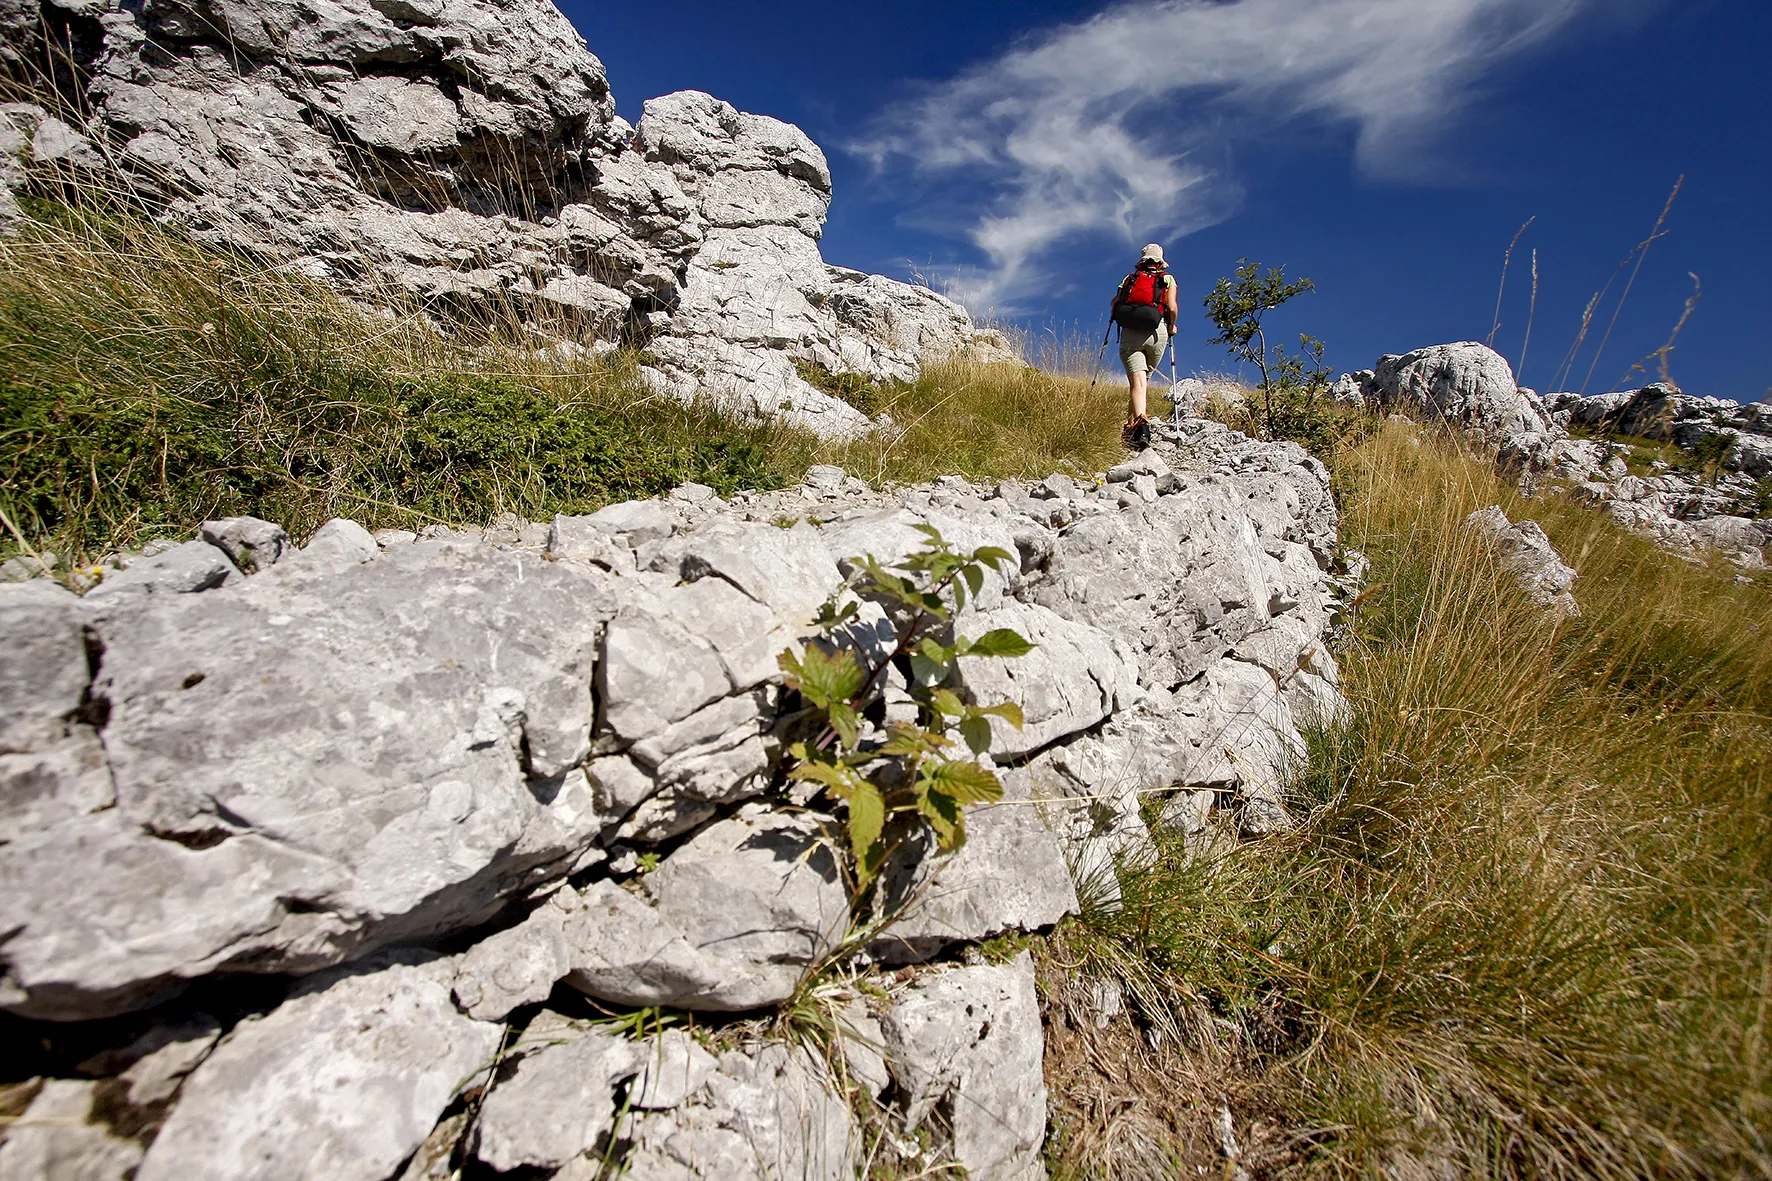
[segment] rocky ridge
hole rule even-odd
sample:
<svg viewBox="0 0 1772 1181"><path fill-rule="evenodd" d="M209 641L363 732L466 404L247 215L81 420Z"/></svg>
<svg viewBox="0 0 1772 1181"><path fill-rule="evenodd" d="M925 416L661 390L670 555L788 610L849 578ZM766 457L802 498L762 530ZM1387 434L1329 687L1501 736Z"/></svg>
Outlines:
<svg viewBox="0 0 1772 1181"><path fill-rule="evenodd" d="M1295 445L1251 442L1215 423L1162 423L1156 448L1094 480L936 484L879 493L834 468L813 468L802 488L723 501L703 486L542 524L505 518L484 532L380 533L334 520L297 549L275 525L244 518L209 522L192 541L123 559L83 596L45 578L0 585L0 777L0 1005L19 1044L46 1045L37 1083L10 1093L25 1115L0 1144L0 1177L79 1167L92 1177L442 1177L469 1156L494 1169L584 1179L621 1160L643 1176L853 1177L863 1144L857 1111L887 1123L907 1159L959 1161L978 1179L1039 1176L1041 1023L1027 954L980 959L981 942L1049 926L1087 900L1113 906L1116 868L1148 849L1147 814L1204 847L1289 826L1281 788L1307 720L1344 709L1324 632L1344 594L1326 471ZM1039 645L1023 659L962 658L962 691L979 702L1016 701L1027 726L999 728L992 750L1006 798L969 814L969 842L952 858L911 857L878 898L884 913L857 913L837 867L834 817L783 782L781 651L801 646L855 554L895 558L921 545L920 523L967 547L993 543L1019 556L1016 568L989 577L956 624L966 635L1011 626ZM792 999L825 1007L838 1034L828 1054L721 1015L765 1012ZM593 1006L706 1013L701 1039L599 1024ZM881 633L865 611L841 642L876 651ZM882 705L909 700L891 673Z"/></svg>
<svg viewBox="0 0 1772 1181"><path fill-rule="evenodd" d="M550 0L224 0L0 0L0 64L41 58L44 38L72 49L78 76L55 110L31 104L0 105L0 223L17 210L13 194L73 181L123 191L207 243L252 253L357 294L407 296L437 314L507 307L523 320L570 318L574 337L646 346L656 360L647 377L662 393L719 396L744 412L785 415L826 436L867 430L867 416L804 381L795 362L878 380L915 378L923 358L960 352L1009 359L1002 337L976 328L962 307L928 289L825 264L817 245L833 190L825 155L800 129L691 91L649 100L637 128L617 116L603 65Z"/></svg>
<svg viewBox="0 0 1772 1181"><path fill-rule="evenodd" d="M1587 397L1572 393L1541 395L1518 386L1507 360L1481 344L1463 341L1380 358L1374 369L1341 376L1330 391L1337 401L1378 410L1397 410L1459 426L1473 442L1494 452L1500 469L1530 491L1553 485L1627 529L1693 561L1715 551L1746 570L1764 569L1772 532L1764 499L1772 471L1772 406L1688 396L1669 383ZM1648 475L1633 475L1625 457L1631 448L1620 437L1670 442L1689 458L1684 466L1653 460ZM1572 437L1571 429L1584 429L1589 437Z"/></svg>

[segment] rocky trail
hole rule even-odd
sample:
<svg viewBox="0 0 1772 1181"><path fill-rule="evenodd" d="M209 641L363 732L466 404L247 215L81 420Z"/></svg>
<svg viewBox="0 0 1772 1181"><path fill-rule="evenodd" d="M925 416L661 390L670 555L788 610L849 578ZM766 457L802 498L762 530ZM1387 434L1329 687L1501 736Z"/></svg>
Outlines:
<svg viewBox="0 0 1772 1181"><path fill-rule="evenodd" d="M1181 404L1147 451L1092 477L877 488L823 465L794 488L721 497L700 484L578 516L376 533L337 518L297 544L278 523L236 516L78 571L26 554L6 563L0 589L0 895L0 1181L87 1179L768 1178L965 1175L981 1181L1045 1176L1045 1022L1029 944L1083 907L1112 908L1159 825L1201 854L1291 829L1284 789L1304 758L1303 729L1343 717L1334 628L1361 592L1363 558L1341 546L1329 472L1296 443L1253 441ZM248 253L363 298L413 300L434 318L499 310L574 330L546 347L644 350L646 382L662 397L716 396L740 416L780 415L834 438L887 427L809 379L908 380L934 356L1014 360L1001 339L936 292L826 264L817 245L832 189L823 153L799 129L690 91L652 100L636 128L617 118L602 65L546 0L0 1L0 61L14 68L52 39L70 48L62 93L0 107L0 228L70 183L114 190L206 244ZM1004 797L970 810L958 853L912 843L871 892L853 888L841 805L787 776L800 702L779 660L822 644L882 664L894 632L877 601L833 631L819 619L867 557L894 563L928 544L929 528L962 549L1003 551L952 622L963 636L1010 629L1035 645L1024 657L961 656L952 689L969 706L1015 705L1022 725L992 721L988 759ZM1719 552L1748 574L1765 566L1772 415L1662 386L1590 398L1523 391L1497 353L1462 342L1389 357L1333 387L1340 402L1448 425L1536 496L1568 495L1696 563ZM1536 523L1489 509L1469 519L1548 612L1578 613L1581 586ZM917 712L905 667L886 661L869 733Z"/></svg>
<svg viewBox="0 0 1772 1181"><path fill-rule="evenodd" d="M979 1178L1032 1175L1045 1131L1040 1016L1026 952L988 963L971 950L1006 932L1040 931L1078 908L1078 881L1110 905L1115 859L1138 857L1148 809L1208 842L1287 827L1280 784L1299 747L1298 724L1342 707L1323 633L1345 588L1332 574L1336 519L1324 469L1295 445L1257 443L1198 419L1162 429L1167 442L1092 485L1057 476L1033 486L958 481L877 494L835 469L813 469L804 488L723 502L700 487L545 525L503 520L484 533L370 534L341 519L296 550L275 526L245 518L208 523L197 540L135 559L81 597L44 578L0 587L5 635L4 1001L16 1040L42 1040L71 1077L40 1084L0 1151L0 1176L31 1176L27 1160L140 1162L136 1176L388 1177L452 1155L589 1177L601 1161L627 1161L639 1176L853 1176L863 1145L855 1088L903 1139L926 1127L928 1160L953 1158ZM796 803L782 780L780 652L799 646L854 555L896 559L920 545L922 522L967 545L999 544L1019 567L989 580L955 623L967 635L1012 626L1039 646L1025 659L963 658L964 693L981 702L1016 701L1026 720L994 745L1006 799L975 811L960 853L907 866L882 915L853 913L818 801ZM586 1020L590 1007L743 1014L805 997L809 985L835 1005L838 1055L820 1059L789 1038L748 1038L717 1054L678 1030L639 1040ZM118 1041L76 1064L57 1056L95 1031ZM249 1012L204 1007L251 976ZM879 643L862 618L849 642Z"/></svg>

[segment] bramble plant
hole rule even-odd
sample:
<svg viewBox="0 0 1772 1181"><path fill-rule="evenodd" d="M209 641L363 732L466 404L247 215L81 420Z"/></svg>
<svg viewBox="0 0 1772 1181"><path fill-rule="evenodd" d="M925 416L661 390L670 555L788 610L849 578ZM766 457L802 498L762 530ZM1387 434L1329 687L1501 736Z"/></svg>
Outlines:
<svg viewBox="0 0 1772 1181"><path fill-rule="evenodd" d="M869 554L852 559L855 569L843 588L823 608L818 620L823 641L809 642L798 657L791 649L778 657L788 687L800 694L804 710L795 720L819 736L792 744L790 779L816 784L845 803L856 895L865 894L896 847L888 841L888 820L901 814L918 817L934 835L939 852L952 853L965 842L964 808L1001 799L1002 788L994 773L976 760L990 749L992 716L1021 728L1023 712L1013 703L981 706L964 701L952 686L957 659L964 656L1017 658L1035 646L1011 628L994 629L972 640L956 634L950 644L941 642L959 612L983 587L985 566L1000 571L1016 558L1001 547L984 546L967 553L955 549L934 526L916 525L927 539L922 548L888 567ZM895 647L875 662L837 640L838 631L859 615L863 598L880 604L894 628ZM889 673L897 666L918 720L870 722L866 714L883 700ZM958 754L954 730L972 757Z"/></svg>

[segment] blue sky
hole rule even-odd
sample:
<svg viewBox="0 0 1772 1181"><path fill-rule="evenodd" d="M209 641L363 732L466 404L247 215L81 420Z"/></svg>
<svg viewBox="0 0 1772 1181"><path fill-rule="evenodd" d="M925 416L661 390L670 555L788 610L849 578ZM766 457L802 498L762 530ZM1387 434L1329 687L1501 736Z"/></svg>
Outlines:
<svg viewBox="0 0 1772 1181"><path fill-rule="evenodd" d="M1665 342L1700 277L1703 292L1670 357L1672 375L1688 392L1756 400L1772 380L1772 0L1141 0L1131 3L831 3L680 0L656 7L564 0L562 6L606 65L621 114L636 121L646 97L691 88L803 126L830 156L836 192L823 249L829 261L902 278L924 275L964 297L976 313L1100 339L1106 300L1147 239L1166 243L1183 288L1182 370L1227 368L1196 308L1213 281L1245 256L1314 279L1319 290L1271 316L1275 329L1321 336L1337 369L1365 368L1381 353L1490 335L1504 251L1523 221L1537 218L1516 248L1495 344L1518 364L1531 306L1531 251L1538 250L1539 288L1523 382L1547 390L1577 334L1584 307L1653 226L1677 177L1687 178L1658 241L1614 283L1562 388L1612 389L1638 360ZM1631 293L1611 327L1617 298L1628 280Z"/></svg>

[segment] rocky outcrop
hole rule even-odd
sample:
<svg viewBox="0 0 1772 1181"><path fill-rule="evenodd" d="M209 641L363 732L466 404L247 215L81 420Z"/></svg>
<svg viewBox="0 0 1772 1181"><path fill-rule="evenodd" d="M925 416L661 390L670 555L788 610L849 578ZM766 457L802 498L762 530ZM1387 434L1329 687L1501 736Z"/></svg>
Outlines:
<svg viewBox="0 0 1772 1181"><path fill-rule="evenodd" d="M1469 515L1465 523L1498 555L1532 602L1554 618L1580 616L1579 608L1569 589L1577 576L1576 570L1564 564L1541 527L1529 519L1512 524L1499 506L1490 506Z"/></svg>
<svg viewBox="0 0 1772 1181"><path fill-rule="evenodd" d="M1557 480L1575 499L1605 512L1616 524L1684 557L1699 561L1714 552L1747 569L1763 568L1772 528L1767 516L1765 480L1772 479L1772 407L1687 396L1669 383L1587 397L1567 392L1541 396L1517 386L1507 361L1483 345L1465 342L1380 358L1375 369L1340 376L1330 393L1340 403L1391 409L1460 427L1471 441L1495 454L1499 469L1533 492L1546 480ZM1689 457L1681 467L1653 459L1649 475L1633 475L1623 455L1631 438L1671 443Z"/></svg>
<svg viewBox="0 0 1772 1181"><path fill-rule="evenodd" d="M344 0L315 7L274 0L172 0L146 7L109 0L25 0L4 26L8 46L19 52L44 33L71 38L87 81L81 93L59 96L66 108L90 113L78 128L34 106L0 107L0 220L34 169L45 183L85 175L136 194L161 216L214 245L251 252L361 295L406 297L442 316L504 307L558 325L571 339L646 344L657 360L653 384L678 396L714 395L749 413L784 414L825 435L866 430L866 416L801 380L796 360L878 380L913 378L923 358L967 350L1007 358L1001 337L977 330L962 307L929 290L824 264L818 245L832 187L823 152L795 127L690 91L648 101L638 129L617 117L603 66L550 0Z"/></svg>
<svg viewBox="0 0 1772 1181"><path fill-rule="evenodd" d="M1033 1175L1044 1130L1039 1019L1028 961L959 966L957 951L1001 933L1044 929L1089 900L1111 906L1119 866L1149 851L1146 814L1234 835L1288 825L1284 787L1305 721L1343 708L1323 636L1334 602L1335 515L1324 470L1295 445L1254 443L1211 422L1160 423L1154 449L1097 479L977 486L955 478L882 494L833 469L815 469L802 488L723 501L698 488L544 525L505 520L485 532L368 533L337 520L296 549L263 521L208 522L193 542L227 577L148 584L134 562L82 596L43 578L0 586L1 739L0 1006L47 1046L68 1030L161 1031L176 1055L132 1081L118 1055L99 1102L65 1074L40 1092L60 1131L0 1146L10 1157L119 1161L139 1176L440 1177L472 1155L491 1168L591 1178L606 1158L640 1176L853 1176L861 1147L849 1082L876 1096L901 1143L990 1179ZM923 544L922 524L966 548L996 544L1019 559L984 581L955 623L965 635L1012 626L1040 645L1025 659L964 658L956 688L978 702L1016 701L1028 723L993 735L1004 800L969 813L967 844L951 858L911 844L863 903L845 883L840 815L783 779L781 652L801 647L857 554L894 560ZM678 1034L646 1043L585 1022L587 997L601 1007L729 1013L835 1005L844 1031L822 1056L741 1023L706 1045ZM843 993L842 980L880 965L909 966L866 990ZM863 614L841 641L876 652L881 638ZM886 676L885 709L908 702L896 671ZM252 975L256 1001L216 1006Z"/></svg>

